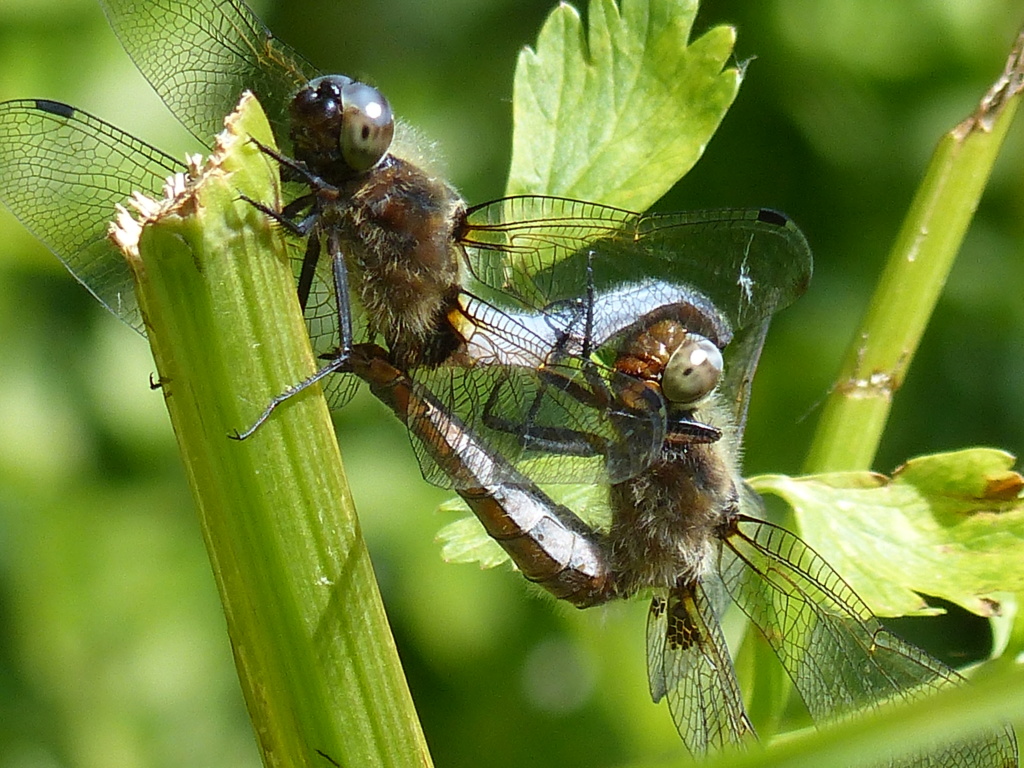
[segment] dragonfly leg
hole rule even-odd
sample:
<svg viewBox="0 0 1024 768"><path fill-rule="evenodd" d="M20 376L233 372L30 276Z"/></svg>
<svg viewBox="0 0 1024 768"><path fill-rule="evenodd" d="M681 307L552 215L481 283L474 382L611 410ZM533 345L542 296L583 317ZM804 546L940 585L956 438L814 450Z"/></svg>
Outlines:
<svg viewBox="0 0 1024 768"><path fill-rule="evenodd" d="M584 430L561 426L546 426L538 423L545 404L558 401L559 393L596 412L609 412L622 415L618 437L625 437L630 428L630 422L639 417L645 422L650 408L661 409L661 403L642 398L633 398L637 405L635 410L618 395L590 358L594 350L595 285L592 260L594 253L588 252L586 266L586 291L583 297L574 301L564 328L550 353L550 358L556 361L578 345L580 351L572 355L579 363L572 376L555 368L542 368L537 373L548 386L543 386L535 393L524 417L503 417L498 414L501 384L492 389L483 410L483 423L491 429L513 435L523 450L570 456L589 457L614 454L614 439ZM576 373L581 373L585 384L576 383ZM582 334L576 329L581 318Z"/></svg>
<svg viewBox="0 0 1024 768"><path fill-rule="evenodd" d="M244 195L240 195L239 199L246 201L297 237L308 237L307 245L301 268L298 286L298 293L301 307L305 312L319 256L320 243L315 231L315 226L319 219L319 213L315 211L300 220L296 218L299 211L310 205L314 198L309 195L298 198L279 212L268 206Z"/></svg>
<svg viewBox="0 0 1024 768"><path fill-rule="evenodd" d="M721 439L722 431L718 428L693 419L677 417L671 417L666 441L668 444L680 446L685 445L714 443Z"/></svg>
<svg viewBox="0 0 1024 768"><path fill-rule="evenodd" d="M241 441L249 438L264 424L278 407L331 374L345 371L348 362L347 357L340 354L336 357L333 357L330 362L311 376L285 390L271 399L263 412L252 425L244 430L229 433L229 438Z"/></svg>
<svg viewBox="0 0 1024 768"><path fill-rule="evenodd" d="M261 151L281 165L282 177L286 180L299 182L309 187L310 192L293 200L279 212L251 199L243 197L293 234L300 237L310 236L299 275L298 292L301 308L305 311L319 259L319 239L314 236L324 205L337 200L341 193L337 187L310 171L305 163L288 157L252 138L251 140ZM350 309L347 305L347 290L345 311L349 316L348 325L351 326ZM341 312L341 295L338 294L339 312ZM309 213L300 219L300 214L308 209ZM351 339L351 333L346 337L343 332L342 339Z"/></svg>
<svg viewBox="0 0 1024 768"><path fill-rule="evenodd" d="M320 254L320 239L314 231L309 236L301 267L297 289L300 306L305 313Z"/></svg>
<svg viewBox="0 0 1024 768"><path fill-rule="evenodd" d="M312 231L319 218L319 213L316 209L306 216L299 219L299 214L305 209L312 207L316 200L314 195L304 195L291 202L280 211L268 206L241 193L237 199L245 201L266 215L276 223L282 226L292 234L299 237L304 237Z"/></svg>
<svg viewBox="0 0 1024 768"><path fill-rule="evenodd" d="M329 183L319 176L311 171L305 163L286 156L253 138L249 139L260 151L278 162L282 169L282 177L287 181L297 181L309 186L314 194L319 195L337 196L338 192L337 187Z"/></svg>
<svg viewBox="0 0 1024 768"><path fill-rule="evenodd" d="M280 405L332 374L348 372L350 368L349 361L353 343L353 334L347 272L344 256L337 233L329 235L327 247L332 260L332 269L338 306L339 345L335 353L329 356L327 364L311 376L285 390L273 398L255 422L248 429L228 435L233 439L244 440L253 435Z"/></svg>
<svg viewBox="0 0 1024 768"><path fill-rule="evenodd" d="M354 339L352 320L352 312L347 267L338 232L334 230L329 233L327 244L328 255L331 259L333 280L337 306L339 338L337 357L343 357L347 359L351 351Z"/></svg>
<svg viewBox="0 0 1024 768"><path fill-rule="evenodd" d="M492 430L513 435L524 450L567 456L590 457L602 455L610 458L618 453L617 444L621 442L623 448L633 450L636 446L629 447L630 439L642 425L649 425L643 431L652 431L651 440L644 439L645 445L656 437L658 446L665 427L654 425L654 414L662 412L663 404L654 392L644 389L631 393L628 401L619 395L619 391L602 376L596 365L583 361L582 375L586 383L581 384L561 370L541 368L537 373L544 386L535 394L525 416L501 416L502 401L500 384L492 389L482 411L483 424ZM575 407L583 406L588 411L607 413L616 435L610 437L586 430L563 426L539 425L541 409L547 404L557 404L562 397L572 402ZM689 433L706 438L692 442L712 442L721 436L716 432L712 440L695 426Z"/></svg>

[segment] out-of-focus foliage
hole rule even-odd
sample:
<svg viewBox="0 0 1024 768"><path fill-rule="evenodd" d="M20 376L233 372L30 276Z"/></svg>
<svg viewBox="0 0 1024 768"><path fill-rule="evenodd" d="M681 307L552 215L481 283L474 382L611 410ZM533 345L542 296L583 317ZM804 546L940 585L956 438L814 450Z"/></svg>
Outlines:
<svg viewBox="0 0 1024 768"><path fill-rule="evenodd" d="M159 393L147 387L152 365L145 342L105 313L5 211L0 214L0 765L251 766L258 761L238 690L217 600ZM936 139L969 112L998 71L1023 15L1012 0L886 2L882 0L722 0L700 10L694 34L723 22L737 25L737 56L752 59L738 97L700 162L657 209L767 205L786 211L803 227L817 256L810 293L776 319L755 387L745 456L749 472L797 472L814 425L814 404L823 397ZM578 612L529 595L518 575L443 564L433 536L448 519L431 513L444 494L423 484L401 428L383 409L362 396L338 420L348 470L409 679L438 766L607 765L680 750L668 713L646 701L642 603ZM520 46L532 44L551 1L448 2L292 0L258 8L273 30L324 69L365 77L386 91L396 111L434 141L451 178L474 203L500 195L511 149L510 102L514 62ZM876 468L886 472L912 455L982 444L1024 454L1024 301L1022 133L1014 129L931 326L896 404ZM18 1L0 4L0 99L35 96L61 99L79 105L179 155L196 148L135 72L91 0ZM971 645L961 624L945 624L942 638L922 619L920 640L956 658Z"/></svg>

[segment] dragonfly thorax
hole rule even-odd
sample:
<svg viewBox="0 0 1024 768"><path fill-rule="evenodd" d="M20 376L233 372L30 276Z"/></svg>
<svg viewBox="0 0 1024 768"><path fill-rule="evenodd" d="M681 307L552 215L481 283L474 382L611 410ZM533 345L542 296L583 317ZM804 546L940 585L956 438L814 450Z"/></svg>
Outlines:
<svg viewBox="0 0 1024 768"><path fill-rule="evenodd" d="M339 187L337 199L320 199L317 226L320 241L329 245L334 236L355 279L351 283L369 321L371 334L383 338L396 360L403 366L434 365L445 359L461 343L447 319L448 311L457 306L464 253L454 241L453 232L465 208L462 199L452 187L400 158L389 156L372 171Z"/></svg>
<svg viewBox="0 0 1024 768"><path fill-rule="evenodd" d="M611 487L610 495L613 519L607 536L619 591L626 596L648 588L670 588L680 582L689 583L701 579L713 570L721 527L739 512L739 498L733 467L725 441L676 445L667 439L662 456L649 468L635 477Z"/></svg>

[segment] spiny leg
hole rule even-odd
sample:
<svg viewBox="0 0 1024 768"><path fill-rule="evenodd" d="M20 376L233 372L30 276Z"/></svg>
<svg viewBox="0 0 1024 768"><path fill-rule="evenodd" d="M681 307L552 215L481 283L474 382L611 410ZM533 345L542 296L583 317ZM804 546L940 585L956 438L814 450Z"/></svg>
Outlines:
<svg viewBox="0 0 1024 768"><path fill-rule="evenodd" d="M311 376L287 389L273 398L259 417L248 429L228 435L233 439L244 440L254 434L279 406L331 374L347 372L353 341L353 335L350 298L348 286L347 266L337 233L332 231L328 236L327 247L332 263L332 271L338 307L339 345L337 350L329 359L327 364Z"/></svg>

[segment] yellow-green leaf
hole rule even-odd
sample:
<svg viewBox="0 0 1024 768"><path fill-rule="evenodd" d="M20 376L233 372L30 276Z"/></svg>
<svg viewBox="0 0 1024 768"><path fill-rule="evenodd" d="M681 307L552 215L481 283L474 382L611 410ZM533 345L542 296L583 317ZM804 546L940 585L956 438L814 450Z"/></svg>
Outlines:
<svg viewBox="0 0 1024 768"><path fill-rule="evenodd" d="M868 472L831 473L797 478L777 475L754 478L751 482L757 490L781 496L793 507L802 537L837 570L877 614L891 616L929 612L926 596L942 597L980 615L992 615L998 611L997 591L1020 592L1024 587L1020 564L1024 559L1024 478L1012 469L1016 458L1000 450L977 448L913 459L896 470L891 478Z"/></svg>

